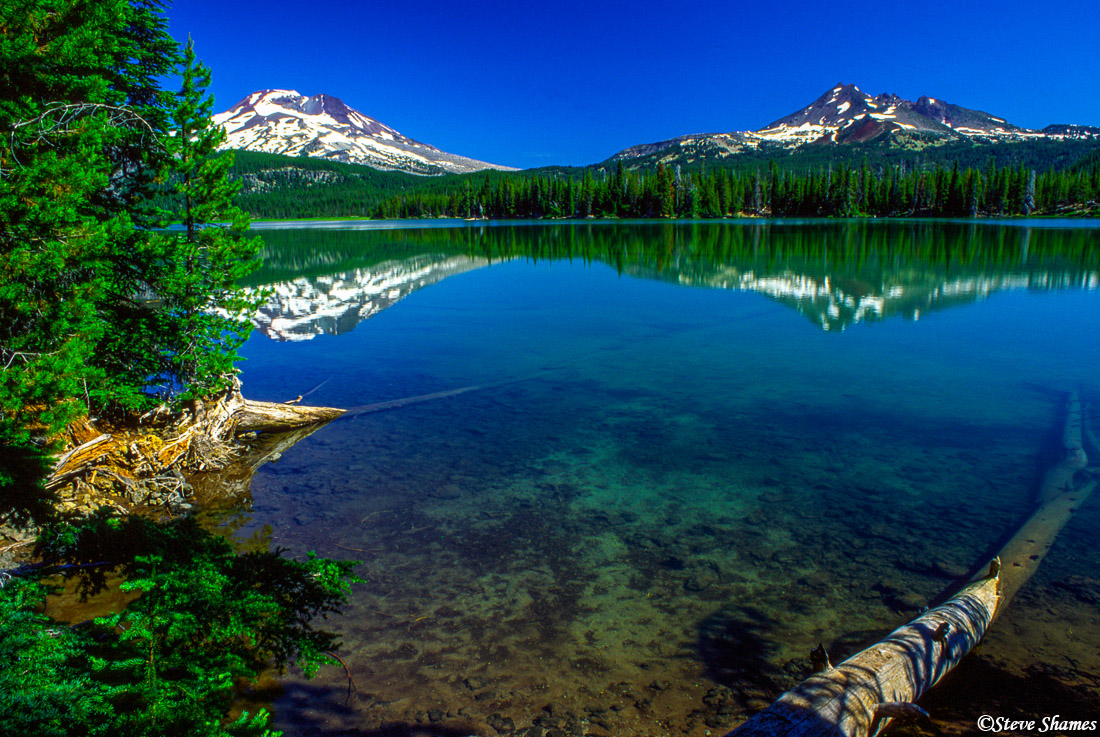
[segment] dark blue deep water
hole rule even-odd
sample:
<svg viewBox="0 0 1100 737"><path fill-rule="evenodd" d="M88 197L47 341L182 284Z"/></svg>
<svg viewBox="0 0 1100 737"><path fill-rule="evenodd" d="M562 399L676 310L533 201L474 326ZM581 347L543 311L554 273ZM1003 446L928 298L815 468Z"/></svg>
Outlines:
<svg viewBox="0 0 1100 737"><path fill-rule="evenodd" d="M273 290L243 353L242 380L248 397L353 408L458 389L469 390L376 413L358 411L319 430L258 471L230 519L248 532L270 532L272 545L363 561L348 615L330 622L341 631L355 694L338 666L310 682L291 675L274 706L280 726L291 733L436 734L526 734L721 735L809 673L809 651L822 642L837 662L913 616L955 579L982 562L1027 514L1043 467L1050 464L1066 391L1079 391L1100 426L1100 230L1071 223L819 223L533 224L378 230L329 228L265 231L266 264L254 281ZM997 623L962 675L939 686L929 705L943 729L972 730L977 716L1079 709L1081 720L1100 717L1100 566L1100 493L1083 504L1034 578Z"/></svg>

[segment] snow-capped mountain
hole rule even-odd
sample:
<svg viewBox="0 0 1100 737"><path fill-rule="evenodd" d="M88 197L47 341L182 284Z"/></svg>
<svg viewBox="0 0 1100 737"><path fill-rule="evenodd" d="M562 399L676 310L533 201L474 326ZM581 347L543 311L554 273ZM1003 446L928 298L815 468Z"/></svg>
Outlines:
<svg viewBox="0 0 1100 737"><path fill-rule="evenodd" d="M213 117L214 123L224 129L228 135L222 149L240 149L295 156L303 155L365 165L378 169L403 171L416 174L464 173L486 169L510 170L514 169L448 153L429 145L414 140L348 106L338 98L323 94L304 96L293 90L263 90L252 93L228 110Z"/></svg>
<svg viewBox="0 0 1100 737"><path fill-rule="evenodd" d="M890 93L871 96L854 85L838 84L805 108L774 122L755 132L761 138L779 141L800 140L810 142L822 140L838 143L846 141L866 141L894 132L918 131L936 136L953 137L959 136L995 138L1015 138L1040 134L1017 127L998 117L924 96L913 103Z"/></svg>
<svg viewBox="0 0 1100 737"><path fill-rule="evenodd" d="M655 143L631 147L616 154L611 160L627 160L660 154L671 156L704 151L721 157L766 147L795 148L807 144L839 144L864 142L902 136L918 137L929 142L972 139L988 141L1010 141L1030 139L1064 140L1100 139L1100 127L1058 124L1037 131L1019 127L991 114L966 108L924 95L914 102L887 93L872 96L852 84L837 84L809 105L754 131L689 135Z"/></svg>

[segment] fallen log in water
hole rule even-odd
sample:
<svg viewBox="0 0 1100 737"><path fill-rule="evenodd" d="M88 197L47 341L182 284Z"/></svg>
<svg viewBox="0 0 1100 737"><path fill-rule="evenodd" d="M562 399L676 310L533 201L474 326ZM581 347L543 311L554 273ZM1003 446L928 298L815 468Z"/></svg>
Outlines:
<svg viewBox="0 0 1100 737"><path fill-rule="evenodd" d="M1037 568L1060 531L1097 483L1082 473L1088 464L1082 442L1082 411L1079 396L1071 393L1066 403L1061 460L1044 474L1034 511L991 562L989 575L965 587L961 592L838 665L810 677L730 733L727 737L870 737L880 732L894 716L924 712L913 703L961 660L979 641L989 626Z"/></svg>
<svg viewBox="0 0 1100 737"><path fill-rule="evenodd" d="M285 432L307 426L328 422L344 414L345 410L336 408L305 406L298 404L292 405L250 400L245 400L240 408L233 413L232 420L237 433L256 432Z"/></svg>
<svg viewBox="0 0 1100 737"><path fill-rule="evenodd" d="M344 414L345 410L337 408L306 406L297 403L301 396L292 403L279 403L244 399L240 389L240 383L234 378L233 383L227 391L215 399L207 402L194 402L188 411L189 417L183 424L190 426L198 426L206 436L224 440L236 435L254 432L284 432L307 426L330 421Z"/></svg>
<svg viewBox="0 0 1100 737"><path fill-rule="evenodd" d="M1064 492L1073 491L1078 484L1077 475L1088 466L1088 459L1084 450L1082 437L1083 427L1083 417L1081 401L1077 393L1070 393L1066 401L1066 419L1062 435L1062 458L1044 474L1038 498L1039 505L1044 504Z"/></svg>
<svg viewBox="0 0 1100 737"><path fill-rule="evenodd" d="M875 734L890 718L915 708L911 703L950 670L977 644L993 619L1001 600L1000 591L999 564L993 563L989 576L972 584L946 602L896 630L879 642L837 665L810 677L731 733L739 737L758 737L782 735L793 737L831 737Z"/></svg>
<svg viewBox="0 0 1100 737"><path fill-rule="evenodd" d="M1071 393L1066 402L1066 419L1062 439L1062 458L1044 474L1038 497L1039 506L1002 548L1000 554L1004 566L1003 581L1005 604L1009 602L1037 569L1059 533L1094 489L1096 482L1085 470L1088 463L1082 440L1083 419L1081 402L1077 394Z"/></svg>
<svg viewBox="0 0 1100 737"><path fill-rule="evenodd" d="M480 384L463 386L457 388L374 403L350 408L346 412L349 417L401 408L412 405L456 396L470 392L485 390L530 380L552 372L554 368L547 368L532 374L516 378L506 379Z"/></svg>

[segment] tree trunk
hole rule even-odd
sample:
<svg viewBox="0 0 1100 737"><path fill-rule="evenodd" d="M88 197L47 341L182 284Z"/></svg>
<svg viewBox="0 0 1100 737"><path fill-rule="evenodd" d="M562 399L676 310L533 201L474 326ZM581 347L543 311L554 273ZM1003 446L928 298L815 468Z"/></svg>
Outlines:
<svg viewBox="0 0 1100 737"><path fill-rule="evenodd" d="M972 584L946 602L896 630L882 640L836 666L814 675L783 695L771 706L730 733L729 737L851 737L875 734L891 717L907 710L917 698L957 664L979 641L992 621L1001 601L999 567L994 564L988 577Z"/></svg>
<svg viewBox="0 0 1100 737"><path fill-rule="evenodd" d="M732 737L873 737L894 717L909 713L924 713L912 703L937 682L973 648L999 613L1033 574L1065 524L1096 485L1084 472L1088 462L1082 444L1083 415L1079 397L1071 392L1066 403L1062 459L1044 474L1034 511L992 561L989 576L966 586L961 592L846 661L810 677L726 736Z"/></svg>
<svg viewBox="0 0 1100 737"><path fill-rule="evenodd" d="M152 412L129 426L112 428L110 433L101 433L87 422L74 424L68 434L72 443L81 443L60 457L44 485L53 492L71 484L74 489L106 501L105 494L116 502L143 504L146 498L163 496L156 491L166 484L175 488L186 484L185 475L224 468L238 458L251 457L250 447L258 441L240 442L235 438L249 433L282 434L308 429L307 435L320 425L344 414L342 409L246 400L241 394L239 382L235 380L229 390L212 400L195 400L183 414L172 414L165 408Z"/></svg>
<svg viewBox="0 0 1100 737"><path fill-rule="evenodd" d="M336 408L293 405L248 400L244 400L242 405L232 413L232 420L237 434L249 432L282 432L320 423L328 422L344 414L345 410Z"/></svg>

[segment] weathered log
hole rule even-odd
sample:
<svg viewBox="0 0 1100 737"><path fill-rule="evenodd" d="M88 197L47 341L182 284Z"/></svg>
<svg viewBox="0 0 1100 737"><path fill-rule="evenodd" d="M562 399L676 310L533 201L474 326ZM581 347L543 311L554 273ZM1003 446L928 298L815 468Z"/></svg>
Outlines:
<svg viewBox="0 0 1100 737"><path fill-rule="evenodd" d="M52 473L45 483L45 489L52 491L60 487L81 473L89 466L102 458L112 450L110 443L112 436L108 434L102 434L74 448L63 455L57 462Z"/></svg>
<svg viewBox="0 0 1100 737"><path fill-rule="evenodd" d="M956 595L834 668L815 674L781 697L772 705L731 732L728 737L868 737L878 734L893 717L919 709L912 704L975 646L990 625L1038 567L1061 529L1095 486L1095 481L1082 475L1088 461L1082 443L1083 414L1079 397L1072 392L1067 399L1062 437L1062 458L1044 474L1037 498L1037 508L1006 543L990 565L990 575L969 585Z"/></svg>
<svg viewBox="0 0 1100 737"><path fill-rule="evenodd" d="M350 418L359 415L386 411L426 402L453 397L470 392L487 390L536 379L569 365L568 363L559 366L548 367L527 375L466 386L424 394L411 396L353 407L346 410L346 416ZM307 396L326 382L322 383L302 396Z"/></svg>
<svg viewBox="0 0 1100 737"><path fill-rule="evenodd" d="M457 388L374 403L353 407L347 410L347 416L351 417L371 413L381 412L421 403L457 396L465 393L490 389L517 383L537 378L548 373L554 369L545 369L535 373L517 378L506 379L480 384L463 386Z"/></svg>
<svg viewBox="0 0 1100 737"><path fill-rule="evenodd" d="M328 422L344 414L345 410L336 408L295 405L249 400L245 400L239 407L232 411L231 418L236 433L257 432L282 432L320 423Z"/></svg>
<svg viewBox="0 0 1100 737"><path fill-rule="evenodd" d="M222 468L246 451L249 445L238 442L234 436L255 432L283 434L305 428L315 428L345 413L341 409L284 404L246 400L240 393L240 383L234 378L228 390L213 399L193 401L183 412L171 412L167 408L149 413L126 426L112 428L110 433L100 433L88 422L74 424L67 433L71 442L79 444L59 459L45 485L51 492L71 484L70 497L80 490L102 497L101 502L115 504L116 498L143 505L151 494L163 489L165 498L180 500L188 489L167 488L164 483L165 475L178 477L183 487L187 486L183 475Z"/></svg>
<svg viewBox="0 0 1100 737"><path fill-rule="evenodd" d="M957 664L979 641L992 621L1001 601L999 567L995 563L987 577L970 585L946 602L896 630L882 640L832 668L811 676L732 732L729 737L772 737L779 735L794 737L846 737L875 734L893 717L903 710Z"/></svg>
<svg viewBox="0 0 1100 737"><path fill-rule="evenodd" d="M1001 557L1004 565L1003 582L1005 605L1009 602L1035 572L1052 546L1055 538L1095 487L1096 481L1090 481L1077 490L1063 493L1043 505L1021 526L1017 532L1001 550Z"/></svg>
<svg viewBox="0 0 1100 737"><path fill-rule="evenodd" d="M283 432L311 425L330 421L344 414L345 410L336 408L307 406L245 399L241 393L239 380L234 377L228 390L214 400L206 403L195 401L189 409L188 425L200 425L207 436L218 439L228 439L234 435L253 432Z"/></svg>

